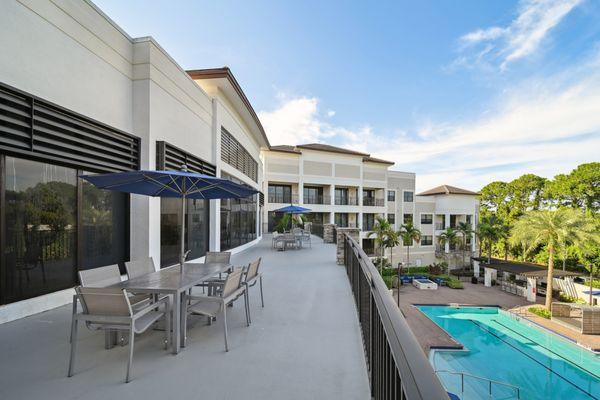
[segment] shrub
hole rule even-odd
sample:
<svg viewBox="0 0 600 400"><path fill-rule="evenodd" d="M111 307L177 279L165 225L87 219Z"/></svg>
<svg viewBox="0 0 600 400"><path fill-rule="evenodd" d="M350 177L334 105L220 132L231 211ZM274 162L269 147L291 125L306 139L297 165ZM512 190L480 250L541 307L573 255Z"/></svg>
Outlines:
<svg viewBox="0 0 600 400"><path fill-rule="evenodd" d="M382 270L382 276L396 276L397 273L397 269L393 268L389 268L387 267Z"/></svg>
<svg viewBox="0 0 600 400"><path fill-rule="evenodd" d="M393 285L394 277L393 275L383 275L382 277L388 289L392 289Z"/></svg>
<svg viewBox="0 0 600 400"><path fill-rule="evenodd" d="M545 308L537 307L530 307L529 306L528 311L538 316L546 319L550 319L551 318L551 314L550 311L546 310Z"/></svg>
<svg viewBox="0 0 600 400"><path fill-rule="evenodd" d="M582 304L586 304L586 302L582 299L575 297L570 296L563 293L560 293L558 299L562 302L573 303Z"/></svg>
<svg viewBox="0 0 600 400"><path fill-rule="evenodd" d="M429 273L429 266L426 266L422 267L410 267L410 269L406 268L408 267L403 267L402 272L403 270L403 274L410 272L410 275L414 275L421 274L421 275Z"/></svg>
<svg viewBox="0 0 600 400"><path fill-rule="evenodd" d="M450 288L455 289L463 289L463 285L461 281L455 278L449 278L447 282L447 286Z"/></svg>
<svg viewBox="0 0 600 400"><path fill-rule="evenodd" d="M459 277L469 277L473 276L473 271L472 271L468 269L455 269L450 271L450 274Z"/></svg>
<svg viewBox="0 0 600 400"><path fill-rule="evenodd" d="M385 269L391 267L391 265L388 259L384 257L377 257L373 259L373 263L375 266L375 267L379 269L380 268Z"/></svg>
<svg viewBox="0 0 600 400"><path fill-rule="evenodd" d="M600 279L594 279L592 282L592 286L595 288L600 289ZM585 281L584 285L589 287L590 283L590 281L588 277Z"/></svg>

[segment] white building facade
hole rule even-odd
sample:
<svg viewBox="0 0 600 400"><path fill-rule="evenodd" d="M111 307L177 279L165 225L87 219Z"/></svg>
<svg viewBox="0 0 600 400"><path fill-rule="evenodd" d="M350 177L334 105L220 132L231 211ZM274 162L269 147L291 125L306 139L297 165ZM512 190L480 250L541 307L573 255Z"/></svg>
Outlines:
<svg viewBox="0 0 600 400"><path fill-rule="evenodd" d="M90 1L8 0L0 3L0 44L4 50L0 65L0 323L70 302L79 270L114 264L122 265L127 260L151 256L158 268L177 263L179 208L174 200L122 194L97 190L79 179L80 174L146 169L179 169L184 163L188 170L235 180L260 190L263 186L261 151L270 147L265 133L251 105L228 68L185 71L150 37L131 38ZM220 201L189 201L187 216L186 248L191 250L191 259L201 259L207 250L239 251L259 241L262 194L247 199Z"/></svg>
<svg viewBox="0 0 600 400"><path fill-rule="evenodd" d="M377 216L386 217L397 231L401 225L410 222L422 232L421 241L412 243L408 256L406 246L398 246L386 253L395 262L408 262L412 265L425 265L459 256L461 246L447 244L441 247L438 236L449 227L456 228L460 222L467 222L475 231L478 214L479 201L476 193L446 185L419 194L415 192L415 173L392 171L393 162L374 158L369 154L323 144L307 144L294 146L272 146L270 150L263 150L265 174L263 189L266 195L263 219L263 231L274 231L281 216L274 211L290 204L299 205L310 209L311 213L305 216L318 230L320 225L331 224L341 227L359 228L361 243L368 254L376 255L375 243L371 232ZM473 234L467 238L469 255L476 250L476 242Z"/></svg>

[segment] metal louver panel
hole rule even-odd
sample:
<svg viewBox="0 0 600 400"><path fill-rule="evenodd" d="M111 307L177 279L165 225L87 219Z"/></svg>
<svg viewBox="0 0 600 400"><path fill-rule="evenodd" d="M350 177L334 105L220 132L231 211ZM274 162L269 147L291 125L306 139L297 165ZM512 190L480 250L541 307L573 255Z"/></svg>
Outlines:
<svg viewBox="0 0 600 400"><path fill-rule="evenodd" d="M187 166L188 171L212 176L216 176L216 167L198 157L193 155L166 142L162 141L157 141L157 170L180 170L183 164Z"/></svg>
<svg viewBox="0 0 600 400"><path fill-rule="evenodd" d="M224 128L221 128L221 160L235 168L256 182L258 181L258 164L246 149Z"/></svg>
<svg viewBox="0 0 600 400"><path fill-rule="evenodd" d="M84 116L0 83L0 150L11 154L28 156L45 160L51 160L75 167L104 172L134 170L139 169L139 151L140 139L136 137Z"/></svg>

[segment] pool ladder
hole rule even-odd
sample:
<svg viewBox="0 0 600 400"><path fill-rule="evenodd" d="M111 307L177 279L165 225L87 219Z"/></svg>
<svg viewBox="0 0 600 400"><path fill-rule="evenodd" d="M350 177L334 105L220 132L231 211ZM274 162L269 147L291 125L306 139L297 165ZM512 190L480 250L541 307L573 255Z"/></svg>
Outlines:
<svg viewBox="0 0 600 400"><path fill-rule="evenodd" d="M515 395L516 399L520 400L520 388L517 386L509 384L504 382L492 380L488 378L483 377L464 372L445 370L435 370L436 374L445 374L456 375L460 376L461 382L461 398L464 393L465 385L465 377L471 378L482 381L487 382L488 392L489 398L492 399L493 397L493 386L496 385L506 387L514 390Z"/></svg>

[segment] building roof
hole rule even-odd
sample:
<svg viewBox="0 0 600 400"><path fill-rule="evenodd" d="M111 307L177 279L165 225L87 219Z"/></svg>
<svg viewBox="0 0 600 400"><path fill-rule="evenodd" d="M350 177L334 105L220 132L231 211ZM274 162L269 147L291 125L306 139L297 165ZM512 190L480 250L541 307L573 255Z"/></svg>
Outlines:
<svg viewBox="0 0 600 400"><path fill-rule="evenodd" d="M490 264L487 264L487 258L479 258L478 260L482 261L481 267L493 268L499 271L506 272L514 274L523 275L527 277L532 277L543 278L547 276L547 267L538 264L513 261L508 261L497 259L492 259ZM582 274L575 272L558 270L560 269L554 269L554 277L579 276Z"/></svg>
<svg viewBox="0 0 600 400"><path fill-rule="evenodd" d="M317 143L309 143L311 144L296 145L297 148L313 150L331 152L353 155L357 155L366 157L370 157L370 154L355 151L335 146L325 144Z"/></svg>
<svg viewBox="0 0 600 400"><path fill-rule="evenodd" d="M195 80L226 79L235 91L237 95L241 100L251 117L254 121L267 147L271 147L269 141L262 125L253 107L229 68L225 66L226 67L208 69L190 70L186 71L191 78Z"/></svg>
<svg viewBox="0 0 600 400"><path fill-rule="evenodd" d="M370 162L379 163L383 164L394 165L394 162L381 159L372 157L370 156L366 156L368 157L364 157L363 160L365 162Z"/></svg>
<svg viewBox="0 0 600 400"><path fill-rule="evenodd" d="M272 151L286 152L287 153L301 154L301 151L297 150L295 146L287 145L277 145L275 146L271 146L270 149Z"/></svg>
<svg viewBox="0 0 600 400"><path fill-rule="evenodd" d="M475 196L480 194L475 192L448 185L443 185L427 190L416 195L420 196L443 195L458 194L467 195L471 195Z"/></svg>
<svg viewBox="0 0 600 400"><path fill-rule="evenodd" d="M394 162L373 157L369 154L330 145L318 143L309 143L311 144L295 145L297 146L287 145L281 145L271 146L269 150L297 154L301 154L303 149L337 153L341 154L345 154L358 156L362 156L363 162L370 162L390 165L394 165Z"/></svg>

